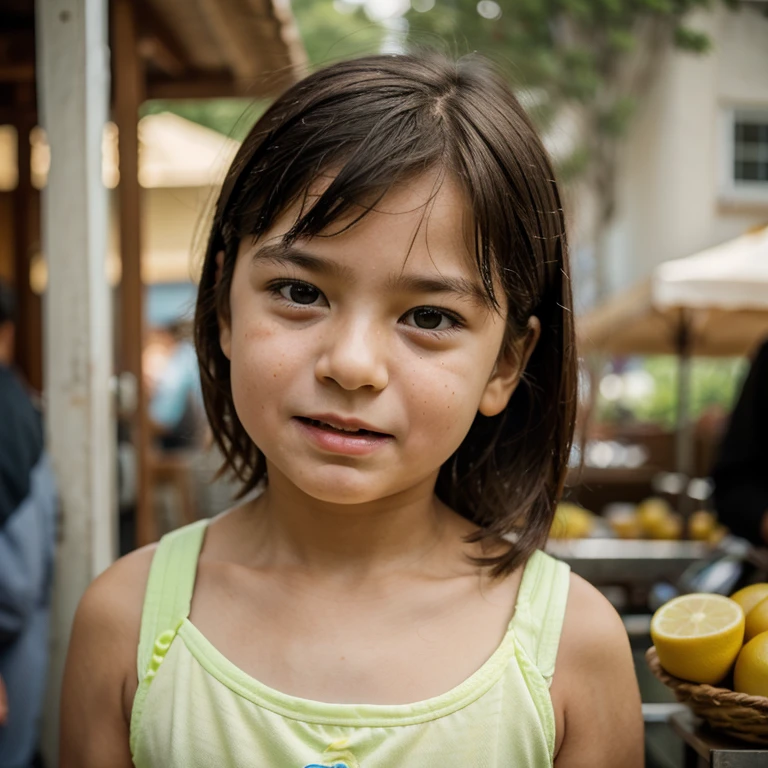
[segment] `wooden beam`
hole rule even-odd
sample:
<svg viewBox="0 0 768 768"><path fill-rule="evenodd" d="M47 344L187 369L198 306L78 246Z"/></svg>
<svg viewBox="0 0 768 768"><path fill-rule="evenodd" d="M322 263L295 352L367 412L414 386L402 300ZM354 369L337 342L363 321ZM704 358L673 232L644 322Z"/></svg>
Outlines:
<svg viewBox="0 0 768 768"><path fill-rule="evenodd" d="M265 71L264 64L250 27L243 15L243 6L232 2L232 0L197 0L197 5L204 17L214 38L216 39L219 49L230 65L236 80L253 80Z"/></svg>
<svg viewBox="0 0 768 768"><path fill-rule="evenodd" d="M153 35L144 35L138 42L139 53L145 61L150 61L159 69L172 77L178 77L182 76L186 69L185 62L177 57L164 43L162 39Z"/></svg>
<svg viewBox="0 0 768 768"><path fill-rule="evenodd" d="M120 245L122 272L120 291L122 325L119 330L121 366L135 377L138 405L131 425L137 460L136 542L141 546L157 539L152 511L149 468L149 429L147 403L142 364L142 357L145 334L144 311L144 287L141 275L142 234L141 229L141 190L138 178L138 130L139 108L144 99L144 69L138 51L138 34L136 8L132 0L112 0L112 34L114 61L115 120L118 127L118 143L120 163L120 180L118 185Z"/></svg>
<svg viewBox="0 0 768 768"><path fill-rule="evenodd" d="M21 122L26 122L32 119L37 120L37 111L32 105L28 108L21 107L15 104L0 104L0 125L15 125Z"/></svg>
<svg viewBox="0 0 768 768"><path fill-rule="evenodd" d="M148 78L146 85L146 99L176 99L183 100L229 98L248 98L252 99L273 97L295 81L290 71L284 70L262 76L253 81L238 81L229 74L191 74L183 78L174 80L155 78Z"/></svg>
<svg viewBox="0 0 768 768"><path fill-rule="evenodd" d="M39 208L37 199L38 192L32 187L30 133L35 124L31 119L31 111L22 109L28 118L16 121L18 166L18 184L13 192L14 208L14 279L18 309L16 361L31 386L38 392L43 391L42 348L42 314L40 297L33 292L30 283L31 262L39 239Z"/></svg>
<svg viewBox="0 0 768 768"><path fill-rule="evenodd" d="M243 96L242 86L228 73L221 74L203 74L199 75L191 74L181 79L172 79L148 78L146 85L146 99L193 99L226 98Z"/></svg>
<svg viewBox="0 0 768 768"><path fill-rule="evenodd" d="M140 54L146 59L150 59L157 67L171 77L180 77L190 68L189 57L187 52L176 36L148 3L139 0L135 0L136 14L140 30L138 34Z"/></svg>
<svg viewBox="0 0 768 768"><path fill-rule="evenodd" d="M266 4L268 10L267 19L278 28L274 29L272 35L284 45L287 58L285 65L289 65L293 70L290 82L294 82L309 73L309 63L307 55L299 29L289 3L278 0L246 0L252 8L264 18L262 4ZM282 69L285 64L281 63L269 65L271 69Z"/></svg>
<svg viewBox="0 0 768 768"><path fill-rule="evenodd" d="M33 61L25 62L6 64L0 64L0 82L34 82L35 78L35 66Z"/></svg>
<svg viewBox="0 0 768 768"><path fill-rule="evenodd" d="M115 434L109 386L112 369L112 332L110 320L110 290L106 279L107 227L107 192L101 180L101 151L103 130L108 118L108 81L105 0L58 0L36 3L39 109L51 151L51 166L43 198L43 248L47 257L49 277L45 303L45 375L47 440L59 484L61 518L52 604L49 682L44 721L43 750L47 765L57 765L58 713L62 673L75 608L90 581L114 559L117 515L113 483L115 460Z"/></svg>

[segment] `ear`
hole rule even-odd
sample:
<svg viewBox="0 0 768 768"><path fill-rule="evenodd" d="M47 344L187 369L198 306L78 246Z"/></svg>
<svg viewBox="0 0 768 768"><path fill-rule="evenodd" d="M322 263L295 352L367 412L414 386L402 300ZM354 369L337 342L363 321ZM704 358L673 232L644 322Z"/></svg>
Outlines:
<svg viewBox="0 0 768 768"><path fill-rule="evenodd" d="M526 334L520 339L516 341L511 349L502 350L482 396L478 409L482 415L490 417L498 415L506 407L520 380L530 357L540 337L540 323L537 317L531 316Z"/></svg>
<svg viewBox="0 0 768 768"><path fill-rule="evenodd" d="M231 360L231 331L229 323L219 315L218 319L220 347L224 355ZM220 250L216 255L215 259L216 263L215 283L217 286L221 278L223 268L224 252Z"/></svg>

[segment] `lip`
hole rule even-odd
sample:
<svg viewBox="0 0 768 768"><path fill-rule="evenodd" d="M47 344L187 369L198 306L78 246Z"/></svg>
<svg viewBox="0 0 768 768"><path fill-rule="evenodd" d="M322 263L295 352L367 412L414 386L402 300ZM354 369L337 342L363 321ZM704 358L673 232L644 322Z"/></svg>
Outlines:
<svg viewBox="0 0 768 768"><path fill-rule="evenodd" d="M305 418L323 422L330 426L342 429L355 430L365 430L378 433L385 437L391 437L391 435L377 427L357 419L352 419L339 416L335 414L327 413L322 414L311 414L304 417Z"/></svg>
<svg viewBox="0 0 768 768"><path fill-rule="evenodd" d="M293 420L300 432L318 449L325 453L348 456L360 457L370 455L390 443L393 439L392 435L373 430L358 420L343 419L327 414L308 417L298 417ZM313 424L309 419L325 422L331 426L342 426L348 429L364 429L379 433L377 434L364 433L358 434L352 433L346 434L342 432L330 430Z"/></svg>

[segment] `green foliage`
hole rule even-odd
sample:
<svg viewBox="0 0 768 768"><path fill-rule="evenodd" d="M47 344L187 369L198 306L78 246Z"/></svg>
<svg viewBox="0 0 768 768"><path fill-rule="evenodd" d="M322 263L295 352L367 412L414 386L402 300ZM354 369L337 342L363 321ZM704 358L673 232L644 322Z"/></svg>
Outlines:
<svg viewBox="0 0 768 768"><path fill-rule="evenodd" d="M636 421L653 423L667 429L674 429L677 412L677 399L678 359L672 355L643 357L642 367L653 379L655 386L652 393L634 401L624 398L617 401L610 401L598 396L597 415L599 421L611 422L630 413ZM694 421L706 410L713 407L729 412L735 403L747 369L747 362L742 358L694 358L691 365L690 416Z"/></svg>
<svg viewBox="0 0 768 768"><path fill-rule="evenodd" d="M706 34L680 25L675 29L674 36L675 43L679 48L692 53L701 54L709 52L712 46L711 41Z"/></svg>
<svg viewBox="0 0 768 768"><path fill-rule="evenodd" d="M560 159L557 170L559 179L566 184L582 175L588 166L590 161L591 156L587 148L581 147L576 149L566 157Z"/></svg>
<svg viewBox="0 0 768 768"><path fill-rule="evenodd" d="M385 31L382 26L369 20L361 6L339 0L335 5L342 10L337 10L332 0L292 0L291 5L310 63L313 68L330 62L378 52L385 37Z"/></svg>
<svg viewBox="0 0 768 768"><path fill-rule="evenodd" d="M614 102L604 111L598 114L598 124L602 134L609 137L618 138L624 135L635 108L635 100L629 97L621 97Z"/></svg>
<svg viewBox="0 0 768 768"><path fill-rule="evenodd" d="M210 128L239 141L243 139L255 122L265 110L268 104L267 100L251 101L244 99L218 99L189 101L167 100L155 100L146 102L142 105L141 116L167 112L171 112L191 121Z"/></svg>

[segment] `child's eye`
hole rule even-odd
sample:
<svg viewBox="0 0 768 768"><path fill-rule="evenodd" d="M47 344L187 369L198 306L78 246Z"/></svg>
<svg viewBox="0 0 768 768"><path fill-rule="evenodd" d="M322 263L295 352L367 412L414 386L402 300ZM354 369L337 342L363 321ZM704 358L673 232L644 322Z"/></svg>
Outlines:
<svg viewBox="0 0 768 768"><path fill-rule="evenodd" d="M462 327L463 323L458 317L443 310L431 307L420 307L409 311L404 317L410 319L410 323L407 319L405 323L421 330L434 331L448 331L455 330Z"/></svg>
<svg viewBox="0 0 768 768"><path fill-rule="evenodd" d="M315 304L322 295L321 291L311 284L299 281L284 281L269 286L269 290L278 295L290 303L305 306L310 306Z"/></svg>

